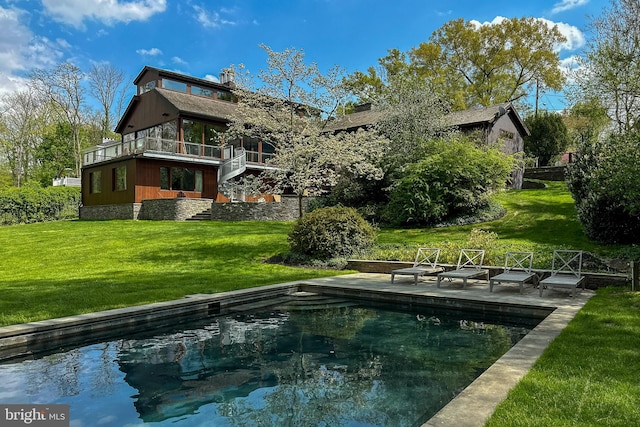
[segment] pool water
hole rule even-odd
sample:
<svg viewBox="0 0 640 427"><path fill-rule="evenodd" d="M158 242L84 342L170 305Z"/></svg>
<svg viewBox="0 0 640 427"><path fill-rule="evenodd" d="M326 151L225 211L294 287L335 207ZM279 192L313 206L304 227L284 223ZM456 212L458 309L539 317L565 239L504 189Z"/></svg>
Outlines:
<svg viewBox="0 0 640 427"><path fill-rule="evenodd" d="M488 320L476 315L431 310L399 311L359 304L333 301L321 304L287 304L279 307L206 319L194 324L180 325L181 329L133 338L123 338L64 350L34 359L0 364L0 403L70 404L71 426L133 426L138 425L213 426L412 426L428 420L527 333L537 321L519 324Z"/></svg>

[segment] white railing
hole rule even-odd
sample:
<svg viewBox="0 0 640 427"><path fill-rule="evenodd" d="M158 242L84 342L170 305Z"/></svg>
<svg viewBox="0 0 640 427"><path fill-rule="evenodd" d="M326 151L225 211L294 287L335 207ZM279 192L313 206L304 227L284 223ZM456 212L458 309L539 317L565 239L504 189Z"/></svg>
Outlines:
<svg viewBox="0 0 640 427"><path fill-rule="evenodd" d="M135 153L150 152L173 154L185 156L193 156L218 159L222 158L223 147L219 146L214 146L158 138L144 137L138 139L126 142L117 142L112 144L93 147L84 151L83 156L83 165L87 165Z"/></svg>
<svg viewBox="0 0 640 427"><path fill-rule="evenodd" d="M223 163L219 169L218 184L220 185L229 180L243 173L246 169L246 151L242 148L235 148L232 158L228 159Z"/></svg>
<svg viewBox="0 0 640 427"><path fill-rule="evenodd" d="M149 137L143 137L135 140L124 142L117 142L107 145L101 145L85 150L83 154L83 165L88 165L135 153L150 152L154 152L179 155L182 156L195 156L204 158L219 159L223 159L224 146L217 146L205 145L173 140ZM274 155L271 153L261 153L254 151L246 151L241 148L236 148L235 151L237 155L241 150L247 154L243 160L255 163L264 163Z"/></svg>

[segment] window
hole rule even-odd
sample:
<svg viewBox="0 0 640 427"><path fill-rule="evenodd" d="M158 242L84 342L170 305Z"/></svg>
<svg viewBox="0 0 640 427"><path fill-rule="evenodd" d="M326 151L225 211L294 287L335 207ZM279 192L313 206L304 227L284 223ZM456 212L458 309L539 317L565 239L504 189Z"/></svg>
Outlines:
<svg viewBox="0 0 640 427"><path fill-rule="evenodd" d="M166 79L162 79L162 86L163 88L172 90L186 93L187 91L187 84L182 82L178 82L173 80Z"/></svg>
<svg viewBox="0 0 640 427"><path fill-rule="evenodd" d="M225 126L219 125L210 125L208 124L204 126L204 137L205 135L204 143L207 145L222 145L224 141L224 136L223 134L226 128Z"/></svg>
<svg viewBox="0 0 640 427"><path fill-rule="evenodd" d="M170 190L170 172L168 167L160 167L160 188L164 190Z"/></svg>
<svg viewBox="0 0 640 427"><path fill-rule="evenodd" d="M513 140L514 138L514 133L512 132L501 129L500 129L499 133L499 137L502 139L509 140Z"/></svg>
<svg viewBox="0 0 640 427"><path fill-rule="evenodd" d="M101 171L94 171L96 172L91 172L89 175L90 185L89 192L92 193L101 193Z"/></svg>
<svg viewBox="0 0 640 427"><path fill-rule="evenodd" d="M175 167L170 168L166 167L160 167L160 188L164 190L187 191L192 191L203 192L203 171L189 168Z"/></svg>
<svg viewBox="0 0 640 427"><path fill-rule="evenodd" d="M177 140L177 126L176 121L169 121L171 122L167 122L162 125L162 138L164 139L173 140Z"/></svg>
<svg viewBox="0 0 640 427"><path fill-rule="evenodd" d="M192 85L191 88L191 93L194 95L209 97L213 97L213 90L197 86Z"/></svg>
<svg viewBox="0 0 640 427"><path fill-rule="evenodd" d="M232 93L230 92L217 91L217 99L219 100L237 103L238 101L237 97Z"/></svg>
<svg viewBox="0 0 640 427"><path fill-rule="evenodd" d="M139 94L142 94L147 92L151 90L156 87L156 81L154 80L152 81L150 81L139 86Z"/></svg>
<svg viewBox="0 0 640 427"><path fill-rule="evenodd" d="M113 191L123 191L127 189L126 180L127 182L126 170L126 166L121 166L112 169L113 177Z"/></svg>
<svg viewBox="0 0 640 427"><path fill-rule="evenodd" d="M195 144L202 144L203 131L202 127L202 123L197 122L189 120L183 120L184 141Z"/></svg>

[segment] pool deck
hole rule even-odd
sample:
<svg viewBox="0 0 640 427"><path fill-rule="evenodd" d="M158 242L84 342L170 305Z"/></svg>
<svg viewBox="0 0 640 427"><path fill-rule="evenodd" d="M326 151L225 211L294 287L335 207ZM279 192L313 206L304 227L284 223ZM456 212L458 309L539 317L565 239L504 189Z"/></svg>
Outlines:
<svg viewBox="0 0 640 427"><path fill-rule="evenodd" d="M538 306L542 308L551 308L555 310L447 405L422 426L427 427L482 427L500 402L505 399L508 393L530 369L546 348L560 333L594 293L593 291L578 289L576 296L570 297L568 292L545 290L541 298L538 290L528 283L520 295L518 285L514 284L494 286L493 292L489 292L489 283L483 280L471 280L463 290L462 281L443 282L440 288L436 288L436 277L424 277L417 285L413 285L413 276L397 277L392 285L389 274L358 273L352 275L338 276L304 281L299 283L317 284L357 290L408 294L444 298L450 300L473 301L507 305Z"/></svg>
<svg viewBox="0 0 640 427"><path fill-rule="evenodd" d="M500 402L506 398L507 394L529 370L548 345L553 341L595 292L579 289L575 297L570 297L568 292L545 290L543 298L539 296L538 289L528 284L521 295L517 284L494 286L494 291L489 293L489 282L470 279L465 289L460 281L444 281L438 289L435 276L422 277L418 284L414 286L413 276L396 276L395 283L391 285L390 274L359 273L324 278L302 280L229 292L193 295L177 300L111 310L0 328L0 349L5 346L6 351L36 351L38 346L48 345L63 336L84 336L88 334L109 333L125 326L134 327L140 322L156 319L172 321L177 316L202 313L210 315L253 301L268 303L271 299L301 291L307 291L396 302L430 301L452 308L478 309L507 315L517 313L551 313L529 333L433 417L421 426L425 427L482 427Z"/></svg>

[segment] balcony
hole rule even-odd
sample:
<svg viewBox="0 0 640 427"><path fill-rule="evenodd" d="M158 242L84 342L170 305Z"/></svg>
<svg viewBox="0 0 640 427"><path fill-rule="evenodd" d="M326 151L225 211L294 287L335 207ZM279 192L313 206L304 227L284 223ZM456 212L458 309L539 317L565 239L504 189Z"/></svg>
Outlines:
<svg viewBox="0 0 640 427"><path fill-rule="evenodd" d="M199 159L219 161L233 157L233 153L232 146L216 146L197 144L187 142L156 138L148 137L138 138L138 139L126 142L117 142L112 144L96 146L84 151L83 156L83 166L87 166L93 164L102 162L133 154L141 154L146 153L153 154L168 155L177 159ZM264 153L252 151L246 151L246 158L248 162L255 163L264 163L274 155L271 153Z"/></svg>

